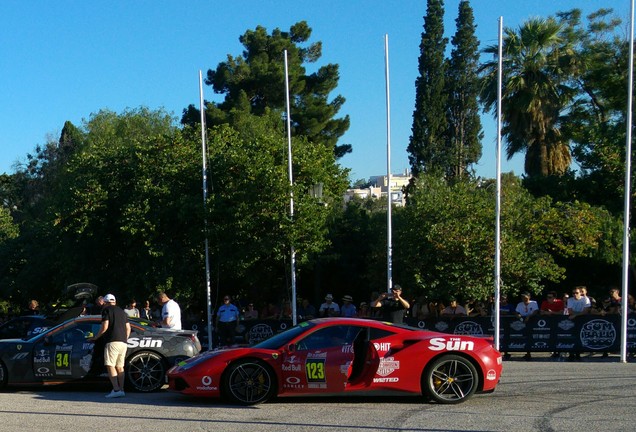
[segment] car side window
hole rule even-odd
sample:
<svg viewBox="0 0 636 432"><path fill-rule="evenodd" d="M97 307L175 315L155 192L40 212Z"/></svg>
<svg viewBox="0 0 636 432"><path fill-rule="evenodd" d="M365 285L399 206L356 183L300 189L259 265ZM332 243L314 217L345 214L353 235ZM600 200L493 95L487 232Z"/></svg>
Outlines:
<svg viewBox="0 0 636 432"><path fill-rule="evenodd" d="M83 322L65 329L57 333L50 338L51 342L56 344L81 342L95 335L99 331L100 325L96 323Z"/></svg>
<svg viewBox="0 0 636 432"><path fill-rule="evenodd" d="M371 340L374 340L384 338L393 335L394 333L384 330L375 328L371 328L370 337Z"/></svg>
<svg viewBox="0 0 636 432"><path fill-rule="evenodd" d="M296 346L298 350L316 350L332 348L352 344L361 327L337 325L323 328L313 332L298 342Z"/></svg>

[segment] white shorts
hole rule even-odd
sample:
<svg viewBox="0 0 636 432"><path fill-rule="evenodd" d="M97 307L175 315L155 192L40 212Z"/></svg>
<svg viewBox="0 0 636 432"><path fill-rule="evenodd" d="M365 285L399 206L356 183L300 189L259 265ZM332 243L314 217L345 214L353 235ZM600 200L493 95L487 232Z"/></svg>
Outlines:
<svg viewBox="0 0 636 432"><path fill-rule="evenodd" d="M124 367L127 348L127 344L124 342L110 342L105 345L104 354L104 362L105 366L119 367L122 368Z"/></svg>

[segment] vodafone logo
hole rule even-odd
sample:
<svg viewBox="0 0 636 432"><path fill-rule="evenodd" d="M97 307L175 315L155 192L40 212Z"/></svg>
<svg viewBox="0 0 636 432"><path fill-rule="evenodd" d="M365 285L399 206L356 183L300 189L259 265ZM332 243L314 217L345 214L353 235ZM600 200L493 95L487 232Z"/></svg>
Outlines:
<svg viewBox="0 0 636 432"><path fill-rule="evenodd" d="M206 386L210 386L212 382L212 378L209 376L203 376L201 380L202 385Z"/></svg>

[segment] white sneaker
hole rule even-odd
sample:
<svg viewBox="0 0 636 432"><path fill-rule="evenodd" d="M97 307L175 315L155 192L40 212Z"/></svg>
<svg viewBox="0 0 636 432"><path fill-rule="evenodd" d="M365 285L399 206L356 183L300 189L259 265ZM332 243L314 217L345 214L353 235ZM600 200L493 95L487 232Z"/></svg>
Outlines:
<svg viewBox="0 0 636 432"><path fill-rule="evenodd" d="M113 390L112 391L104 397L109 398L117 398L125 396L125 392L120 390L121 391L117 391Z"/></svg>

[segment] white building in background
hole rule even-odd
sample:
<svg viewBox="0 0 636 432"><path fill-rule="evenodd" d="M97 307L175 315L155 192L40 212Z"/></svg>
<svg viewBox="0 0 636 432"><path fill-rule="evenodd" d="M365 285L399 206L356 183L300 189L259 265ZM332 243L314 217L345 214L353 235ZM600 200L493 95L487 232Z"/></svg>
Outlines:
<svg viewBox="0 0 636 432"><path fill-rule="evenodd" d="M391 174L390 186L388 180L388 176L384 175L380 176L374 176L370 177L371 184L368 188L356 189L347 189L345 196L345 203L350 201L355 196L364 199L368 198L385 199L390 190L392 204L396 206L404 206L405 202L404 193L404 189L409 183L412 177L410 171L406 170L400 174Z"/></svg>

